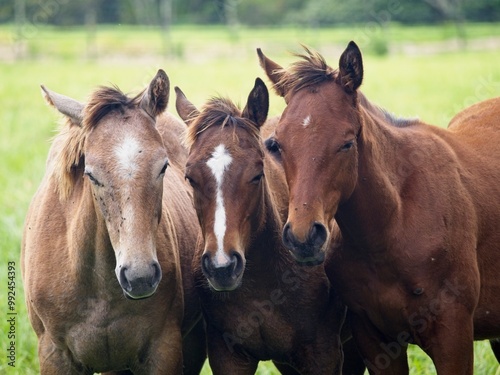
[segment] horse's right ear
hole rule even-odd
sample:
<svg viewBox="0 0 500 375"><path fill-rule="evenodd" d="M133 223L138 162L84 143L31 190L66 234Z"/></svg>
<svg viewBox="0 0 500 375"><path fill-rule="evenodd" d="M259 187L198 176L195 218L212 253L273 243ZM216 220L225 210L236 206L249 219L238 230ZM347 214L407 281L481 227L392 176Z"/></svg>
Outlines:
<svg viewBox="0 0 500 375"><path fill-rule="evenodd" d="M199 111L187 98L180 88L176 86L175 88L176 98L176 109L178 113L181 118L185 123L188 127L194 119L199 115Z"/></svg>
<svg viewBox="0 0 500 375"><path fill-rule="evenodd" d="M346 49L342 54L339 60L339 82L346 92L352 94L360 87L363 79L363 67L361 51L357 45L352 40L348 45Z"/></svg>
<svg viewBox="0 0 500 375"><path fill-rule="evenodd" d="M64 95L59 94L48 89L43 85L41 85L42 95L47 103L57 109L61 113L67 117L76 125L81 126L83 118L83 114L84 104L74 99L68 97Z"/></svg>
<svg viewBox="0 0 500 375"><path fill-rule="evenodd" d="M283 68L278 64L271 60L265 56L260 48L257 48L257 52L259 59L260 66L262 67L265 72L267 76L273 84L273 88L276 93L281 97L285 97L286 93L283 86L280 85L280 83L285 74L286 74Z"/></svg>
<svg viewBox="0 0 500 375"><path fill-rule="evenodd" d="M269 107L269 94L266 86L263 81L259 77L255 81L254 87L250 93L247 102L246 106L242 112L242 116L249 119L256 124L259 129L265 122L267 118Z"/></svg>
<svg viewBox="0 0 500 375"><path fill-rule="evenodd" d="M160 114L165 111L168 103L169 97L170 83L167 74L160 68L157 73L146 89L141 99L140 103L140 107L148 113L152 118L156 118Z"/></svg>

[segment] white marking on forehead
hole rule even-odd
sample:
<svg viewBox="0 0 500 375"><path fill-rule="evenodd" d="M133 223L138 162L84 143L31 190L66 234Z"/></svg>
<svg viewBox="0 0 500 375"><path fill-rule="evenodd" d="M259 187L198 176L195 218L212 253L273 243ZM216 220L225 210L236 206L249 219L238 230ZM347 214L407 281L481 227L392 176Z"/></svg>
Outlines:
<svg viewBox="0 0 500 375"><path fill-rule="evenodd" d="M127 176L131 177L134 172L137 168L136 160L137 156L141 151L141 147L138 141L134 137L128 136L119 144L118 144L114 151L117 158L117 162L119 167L124 171Z"/></svg>
<svg viewBox="0 0 500 375"><path fill-rule="evenodd" d="M302 123L303 126L306 127L310 124L311 118L311 116L309 115L305 118L304 119Z"/></svg>
<svg viewBox="0 0 500 375"><path fill-rule="evenodd" d="M206 162L216 180L216 207L214 225L214 231L217 241L217 248L215 258L215 266L227 264L230 260L228 256L224 253L223 242L226 229L226 216L222 192L222 185L224 174L227 169L232 162L232 158L223 144L220 144L215 148L211 158Z"/></svg>

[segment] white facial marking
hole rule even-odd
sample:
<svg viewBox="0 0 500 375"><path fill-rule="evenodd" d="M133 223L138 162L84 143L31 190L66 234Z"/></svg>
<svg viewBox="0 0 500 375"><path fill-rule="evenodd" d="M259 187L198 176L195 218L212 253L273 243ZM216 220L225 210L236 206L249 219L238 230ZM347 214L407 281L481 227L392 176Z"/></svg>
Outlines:
<svg viewBox="0 0 500 375"><path fill-rule="evenodd" d="M214 231L217 241L217 249L215 257L215 266L227 264L230 260L224 252L223 246L223 242L226 229L226 216L222 194L222 185L224 173L231 163L232 162L232 158L223 144L219 144L215 149L211 157L207 162L208 167L210 168L216 180L216 206L214 226Z"/></svg>
<svg viewBox="0 0 500 375"><path fill-rule="evenodd" d="M117 160L118 165L123 172L125 176L131 177L137 168L136 158L141 151L141 148L137 140L133 137L127 136L115 149L115 153Z"/></svg>
<svg viewBox="0 0 500 375"><path fill-rule="evenodd" d="M302 123L303 126L306 127L310 124L311 118L311 116L309 115L305 118L304 119Z"/></svg>

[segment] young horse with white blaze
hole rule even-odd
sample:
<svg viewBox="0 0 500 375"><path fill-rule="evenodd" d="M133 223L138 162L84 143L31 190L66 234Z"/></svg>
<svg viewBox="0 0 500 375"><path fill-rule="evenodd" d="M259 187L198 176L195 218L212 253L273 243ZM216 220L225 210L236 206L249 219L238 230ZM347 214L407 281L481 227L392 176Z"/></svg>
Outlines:
<svg viewBox="0 0 500 375"><path fill-rule="evenodd" d="M288 251L281 242L280 234L288 200L287 189L282 170L273 159L265 156L260 132L270 133L265 124L269 103L267 87L257 78L243 112L227 99L215 98L207 102L199 112L176 87L178 113L188 125L187 142L189 149L186 177L193 187L195 205L203 234L196 251L193 266L206 323L209 360L214 374L254 374L259 361L272 359L284 374L328 374L339 373L342 359L340 335L345 309L331 289L323 267L303 267L289 257Z"/></svg>
<svg viewBox="0 0 500 375"><path fill-rule="evenodd" d="M322 56L307 49L301 60L284 69L258 51L260 62L279 95L284 97L287 104L273 137L266 142L268 149L282 161L290 191L289 216L283 231L284 243L298 261L323 261L325 251L332 253L333 259L328 267L333 285L349 308L349 319L355 340L371 374L408 374L407 343L416 343L431 357L439 375L473 375L473 339L492 339L500 336L500 283L497 278L500 267L500 146L500 98L485 101L464 110L453 119L447 129L430 126L418 120L400 120L372 104L359 90L363 77L362 55L357 45L351 41L341 56L338 71L329 67ZM335 219L341 230L341 246L331 247L332 225Z"/></svg>
<svg viewBox="0 0 500 375"><path fill-rule="evenodd" d="M115 88L100 88L92 94L86 105L42 87L45 99L66 117L66 123L54 140L48 156L46 173L31 203L26 219L22 244L22 271L29 317L38 339L40 374L91 374L98 372L129 374L179 374L183 372L182 334L191 346L185 348L185 373L199 373L205 358L204 332L200 332L201 312L189 267L199 230L192 202L192 193L181 172L187 151L181 146L179 136L186 126L169 114L163 114L168 102L169 84L167 75L161 69L143 93L131 99Z"/></svg>

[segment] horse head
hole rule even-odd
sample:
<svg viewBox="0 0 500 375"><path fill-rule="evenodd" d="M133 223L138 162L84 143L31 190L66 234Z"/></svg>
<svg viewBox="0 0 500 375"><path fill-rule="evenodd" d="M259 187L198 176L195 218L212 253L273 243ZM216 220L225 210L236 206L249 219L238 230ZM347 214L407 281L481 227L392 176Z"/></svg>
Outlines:
<svg viewBox="0 0 500 375"><path fill-rule="evenodd" d="M259 130L267 117L269 101L267 88L261 80L257 79L254 87L249 96L245 109L241 111L227 99L215 98L210 101L199 111L188 100L180 89L176 88L177 98L176 106L179 114L188 125L187 143L189 148L189 154L186 170L186 178L193 187L195 206L202 229L204 242L203 254L201 258L201 268L211 287L218 291L228 291L236 289L241 284L246 262L246 251L253 233L258 230L264 220L262 207L264 183L264 153L260 138Z"/></svg>
<svg viewBox="0 0 500 375"><path fill-rule="evenodd" d="M322 56L306 48L306 55L298 55L302 59L285 69L265 56L259 48L258 53L261 65L274 85L275 92L284 98L287 104L274 135L266 141L266 148L283 164L290 193L288 220L283 229L283 242L298 262L309 264L323 263L334 224L334 216L339 205L348 199L353 192L357 182L358 170L358 145L357 140L361 130L361 121L359 115L357 89L361 85L363 74L361 54L355 43L351 42L340 58L338 71L328 66Z"/></svg>
<svg viewBox="0 0 500 375"><path fill-rule="evenodd" d="M164 71L160 70L144 92L133 98L129 98L116 88L103 87L94 92L86 104L53 92L42 86L46 100L67 117L70 124L67 141L57 157L56 168L59 181L60 199L75 200L76 204L93 204L94 210L97 227L107 232L116 262L115 274L125 295L132 299L146 298L154 294L162 277L162 271L157 258L156 238L162 212L163 178L168 165L167 154L160 135L155 126L157 117L166 109L169 93L169 80ZM102 251L106 244L94 243L97 251Z"/></svg>

